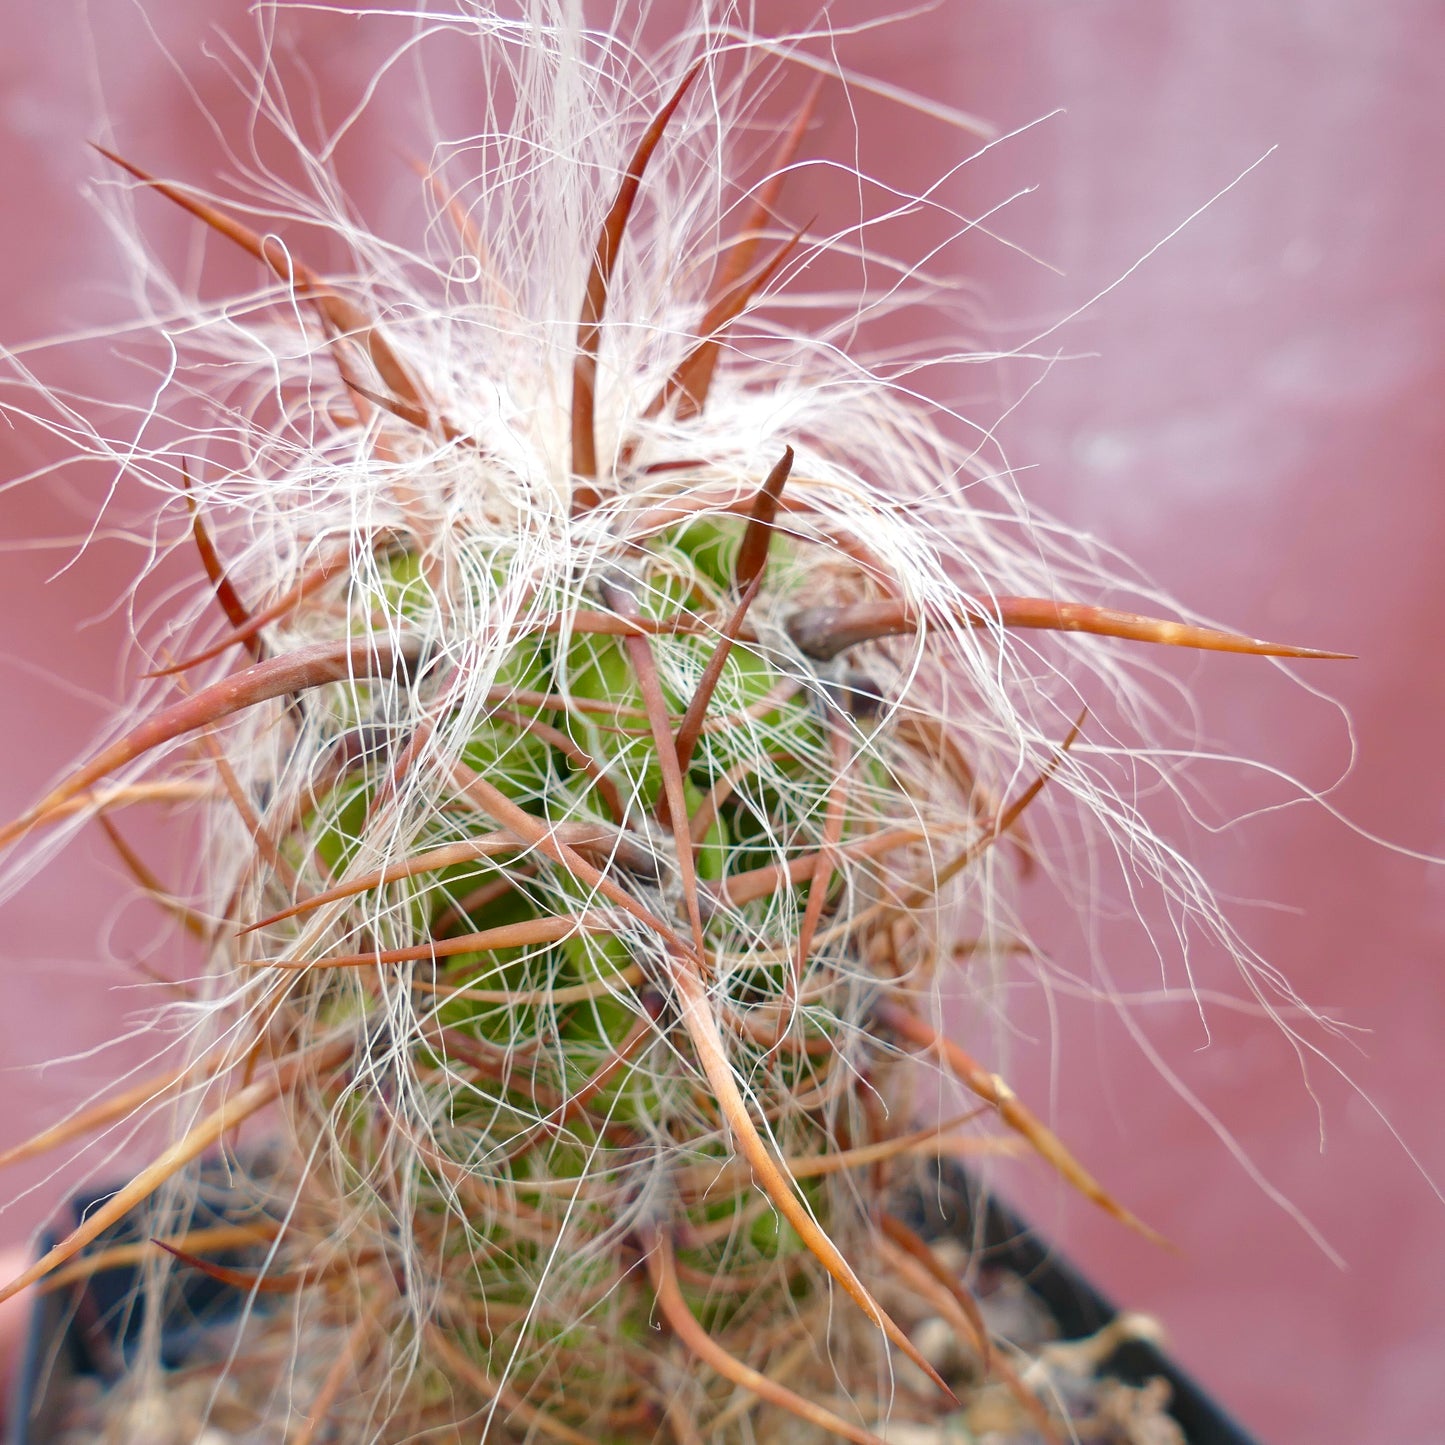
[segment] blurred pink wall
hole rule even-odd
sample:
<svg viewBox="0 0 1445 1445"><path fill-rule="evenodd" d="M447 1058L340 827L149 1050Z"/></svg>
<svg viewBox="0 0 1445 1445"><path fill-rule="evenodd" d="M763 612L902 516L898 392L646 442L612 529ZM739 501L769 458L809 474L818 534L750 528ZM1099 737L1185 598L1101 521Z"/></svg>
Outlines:
<svg viewBox="0 0 1445 1445"><path fill-rule="evenodd" d="M970 214L1036 185L990 223L1010 241L1062 270L1062 277L982 238L949 248L935 265L978 285L995 344L1015 344L1094 296L1273 145L1271 157L1108 295L1037 348L1067 355L1009 417L1001 434L1029 499L1122 550L1190 606L1245 631L1360 653L1360 661L1308 671L1352 718L1359 762L1329 800L1365 830L1422 853L1445 853L1439 738L1445 725L1445 567L1445 406L1445 124L1438 98L1445 15L1434 0L1186 3L1182 0L972 0L836 45L844 63L1012 128L1062 106L1067 110L960 171L943 196ZM1213 1009L1209 1042L1191 1006L1158 1006L1137 1015L1153 1043L1271 1181L1345 1257L1347 1272L1333 1266L1161 1078L1111 1013L1063 998L1022 997L1010 1074L1121 1199L1180 1243L1179 1257L1156 1252L1028 1171L1012 1187L1116 1298L1162 1316L1182 1359L1266 1441L1438 1441L1445 1412L1445 1209L1407 1157L1444 1180L1445 870L1367 842L1308 805L1267 813L1217 836L1177 828L1248 938L1311 1000L1367 1031L1331 1051L1359 1088L1312 1060L1308 1076L1274 1029ZM83 143L99 133L96 73L120 147L158 170L207 178L216 149L135 8L19 0L0 68L1 345L128 315L113 244L79 196L104 167ZM106 480L94 472L0 493L1 593L10 622L0 640L0 814L14 815L91 739L122 684L124 620L109 607L134 566L126 548L106 542L43 590L59 559L22 543L83 528ZM123 960L152 949L162 933L146 904L130 903L105 845L87 836L0 914L0 1148L114 1075L110 1057L39 1072L34 1064L106 1039L145 995L112 993ZM1186 665L1210 739L1326 788L1345 768L1350 739L1340 715L1242 658ZM918 186L972 148L966 137L860 92L863 165ZM298 41L337 96L349 99L396 32L346 18L296 15ZM197 52L213 22L247 28L235 3L147 0L143 7L217 115L237 113L227 83ZM1283 801L1265 777L1214 765L1198 775L1219 819ZM991 423L1043 368L1017 359L970 382L977 418ZM1120 988L1154 988L1159 967L1136 939L1104 933ZM47 378L120 388L103 343L68 352ZM0 427L0 483L57 453L34 432ZM158 868L180 861L162 818L134 816L123 826ZM800 219L850 203L848 189L804 179L785 204ZM63 1190L57 1180L0 1218L0 1239L23 1236ZM379 129L375 189L394 200L411 181ZM835 91L817 144L846 159L853 139ZM185 231L159 204L142 209L147 228L182 256ZM1062 953L1077 945L1036 888L1040 934ZM777 31L815 19L814 5L789 2L769 12ZM863 0L831 7L839 31L878 9ZM477 80L459 61L454 102Z"/></svg>

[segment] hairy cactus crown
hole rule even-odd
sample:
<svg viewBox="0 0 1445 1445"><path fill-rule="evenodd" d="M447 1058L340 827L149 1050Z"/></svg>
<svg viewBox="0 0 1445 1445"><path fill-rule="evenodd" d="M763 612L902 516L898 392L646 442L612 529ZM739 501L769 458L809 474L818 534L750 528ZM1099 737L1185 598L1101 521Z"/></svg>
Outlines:
<svg viewBox="0 0 1445 1445"><path fill-rule="evenodd" d="M146 714L3 833L5 841L76 813L105 822L119 781L135 796L187 778L205 793L203 896L176 907L210 959L183 1007L187 1062L151 1094L179 1097L175 1143L25 1278L60 1266L143 1199L156 1199L154 1286L176 1265L232 1276L184 1226L192 1163L256 1113L280 1104L286 1141L257 1174L255 1298L286 1292L293 1343L258 1390L260 1419L283 1420L292 1394L347 1439L409 1439L442 1427L565 1439L759 1439L799 1428L872 1441L891 1415L934 1419L952 1396L903 1323L910 1288L991 1358L977 1315L890 1202L917 1160L1000 1145L965 1119L980 1109L1104 1207L1135 1224L997 1076L947 1038L936 1001L939 974L1011 926L994 856L1036 798L1077 816L1233 947L1204 886L1079 747L1091 677L1116 698L1136 687L1118 651L1136 643L1323 656L1107 606L1119 584L1065 534L1026 514L1010 482L952 443L932 410L845 346L852 326L892 298L862 294L816 336L782 323L769 302L800 287L810 259L860 237L793 229L780 207L820 93L798 103L759 179L734 194L723 177L760 95L787 94L787 51L703 23L652 60L538 7L522 22L477 11L428 18L422 41L479 42L494 82L479 133L420 167L436 220L416 254L365 232L262 73L257 108L307 163L310 194L253 169L244 208L110 156L128 175L252 254L265 284L250 297L207 304L150 275L155 313L174 349L177 414L202 414L159 441L75 433L183 506L220 609L184 618L185 655L161 657ZM299 224L331 233L353 261L325 276L304 260ZM917 1079L942 1074L970 1101L917 1117ZM998 1355L991 1365L1039 1430L1062 1429Z"/></svg>

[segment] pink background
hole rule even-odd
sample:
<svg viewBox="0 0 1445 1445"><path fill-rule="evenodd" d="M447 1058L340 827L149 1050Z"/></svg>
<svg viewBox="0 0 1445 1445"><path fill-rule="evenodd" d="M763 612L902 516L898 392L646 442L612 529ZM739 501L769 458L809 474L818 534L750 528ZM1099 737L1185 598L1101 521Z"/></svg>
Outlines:
<svg viewBox="0 0 1445 1445"><path fill-rule="evenodd" d="M1108 296L1041 346L1067 354L1001 432L1028 498L1118 547L1193 608L1251 632L1353 651L1361 660L1308 672L1349 709L1360 759L1330 799L1364 829L1419 852L1445 853L1441 765L1445 510L1445 210L1440 83L1445 17L1434 0L1187 3L1183 0L948 2L887 32L837 41L843 63L1013 127L1062 106L1059 115L960 172L945 199L976 214L1025 184L1038 187L995 218L995 229L1065 272L1061 278L992 242L960 242L937 264L977 286L996 337L1012 345L1095 295L1270 147L1275 154ZM1438 1441L1445 1415L1445 1209L1405 1153L1442 1180L1445 870L1369 843L1306 804L1189 843L1245 933L1312 1001L1370 1032L1332 1049L1359 1089L1313 1065L1318 1114L1289 1048L1264 1024L1214 1010L1210 1046L1191 1007L1163 1004L1139 1015L1151 1039L1263 1171L1349 1262L1341 1272L1261 1190L1106 1012L1060 998L1054 1025L1038 997L1023 1000L1010 1074L1119 1196L1180 1244L1180 1256L1157 1253L1030 1172L1014 1188L1114 1296L1165 1319L1180 1357L1266 1441ZM95 3L87 27L70 1L15 0L0 72L1 345L126 316L114 248L80 194L105 169L83 143L98 132L95 72L122 149L159 169L203 179L216 159L212 142L134 7ZM123 683L125 622L109 605L132 573L129 550L102 540L78 566L42 589L58 559L15 542L78 530L105 480L89 472L0 494L0 600L0 814L14 815L89 741ZM169 963L153 911L132 902L103 843L86 835L4 909L0 937L0 1148L115 1075L110 1056L39 1071L40 1061L105 1040L146 995L111 991L129 957ZM1327 787L1345 767L1349 739L1339 715L1243 659L1211 659L1186 667L1212 739ZM970 148L957 132L859 94L863 165L919 186ZM215 22L247 32L239 4L148 0L145 8L216 114L235 115L227 83L197 52ZM349 98L394 31L305 14L294 29L332 94ZM1266 778L1215 766L1198 774L1220 817L1282 801ZM973 380L973 414L991 421L1037 377L1040 364L1016 361ZM123 390L103 344L48 362L47 377ZM1109 965L1122 988L1151 989L1159 976L1151 955L1108 932ZM0 482L55 454L34 431L0 428ZM392 210L411 182L381 127L369 178ZM122 826L162 872L180 851L161 818L129 816ZM56 1179L0 1218L0 1239L22 1238L64 1189ZM814 176L787 201L798 219L848 203L847 192ZM817 147L847 157L853 142L835 92ZM1036 888L1040 932L1059 952L1078 947ZM185 232L160 205L144 209L146 224L181 256ZM777 30L813 19L811 3L775 8ZM878 7L834 4L840 30ZM461 62L447 80L462 97L477 78Z"/></svg>

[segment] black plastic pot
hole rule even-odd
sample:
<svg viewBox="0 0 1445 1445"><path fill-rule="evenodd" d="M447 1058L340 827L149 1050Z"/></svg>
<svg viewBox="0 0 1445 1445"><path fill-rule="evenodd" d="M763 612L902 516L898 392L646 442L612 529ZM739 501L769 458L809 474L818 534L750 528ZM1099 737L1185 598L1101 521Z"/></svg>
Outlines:
<svg viewBox="0 0 1445 1445"><path fill-rule="evenodd" d="M936 1188L917 1191L908 1202L917 1227L929 1239L952 1235L969 1246L979 1267L1002 1269L1017 1277L1044 1306L1063 1340L1080 1340L1096 1334L1117 1318L1119 1309L991 1190L985 1193L965 1170L946 1164L940 1166ZM1169 1414L1176 1420L1190 1445L1259 1445L1258 1441L1231 1418L1198 1383L1149 1340L1129 1338L1098 1364L1098 1373L1136 1387L1161 1376L1171 1387Z"/></svg>
<svg viewBox="0 0 1445 1445"><path fill-rule="evenodd" d="M143 1325L142 1304L133 1301L138 1272L131 1266L101 1271L70 1288L38 1296L11 1402L8 1438L12 1445L50 1445L68 1392L80 1376L106 1383L121 1376ZM944 1165L934 1185L917 1191L904 1207L927 1237L954 1236L971 1249L980 1268L1003 1270L1017 1277L1047 1310L1064 1340L1087 1338L1109 1325L1118 1309L991 1191L986 1196L965 1172ZM1258 1445L1195 1381L1149 1341L1130 1338L1101 1362L1099 1372L1134 1386L1162 1376L1173 1391L1169 1410L1191 1445ZM244 1293L192 1271L178 1271L177 1296L169 1301L162 1349L167 1365L178 1366L190 1357L200 1333L238 1315L247 1301ZM240 1222L238 1211L228 1205L219 1179L197 1205L191 1228ZM96 1249L141 1239L137 1224L128 1217L96 1242ZM80 1196L71 1203L67 1230L111 1196L105 1193ZM217 1261L238 1268L256 1262L238 1254ZM248 1202L243 1217L255 1218Z"/></svg>
<svg viewBox="0 0 1445 1445"><path fill-rule="evenodd" d="M61 1425L67 1402L81 1380L102 1387L124 1376L146 1323L147 1300L136 1291L140 1272L132 1264L97 1271L74 1285L37 1294L10 1398L6 1439L12 1445L50 1445ZM238 1318L248 1299L243 1292L194 1270L176 1270L164 1304L161 1359L172 1369L190 1361L199 1340L224 1322ZM201 1229L255 1221L255 1204L234 1202L229 1171L210 1165L203 1172L188 1228ZM114 1195L114 1190L74 1196L54 1229L41 1238L40 1250L47 1250ZM132 1213L101 1235L86 1253L145 1242L140 1215ZM230 1268L254 1267L260 1262L258 1250L208 1254L217 1263Z"/></svg>

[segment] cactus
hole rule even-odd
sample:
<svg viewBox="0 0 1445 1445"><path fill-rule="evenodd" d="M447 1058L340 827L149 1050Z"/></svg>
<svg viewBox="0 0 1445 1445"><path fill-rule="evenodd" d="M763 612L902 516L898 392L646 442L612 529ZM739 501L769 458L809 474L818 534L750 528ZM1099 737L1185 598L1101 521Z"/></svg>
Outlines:
<svg viewBox="0 0 1445 1445"><path fill-rule="evenodd" d="M229 369L197 434L129 455L186 513L220 615L189 621L185 656L164 659L143 716L0 835L6 844L68 818L108 820L106 784L204 783L204 896L172 907L207 944L182 1070L85 1115L98 1128L145 1100L176 1099L174 1143L10 1289L62 1267L131 1208L153 1208L149 1288L196 1269L284 1300L237 1355L254 1439L545 1438L588 1441L879 1438L892 1424L941 1420L958 1402L913 1335L913 1297L949 1321L1044 1437L1067 1429L988 1339L972 1301L898 1216L892 1201L923 1159L1017 1142L1126 1223L1140 1227L994 1073L947 1037L937 990L974 938L985 952L1009 919L1000 854L1034 800L1081 815L1212 920L1195 876L1163 851L1087 759L1087 686L1134 687L1116 652L1140 642L1290 657L1329 656L1112 607L1113 579L1022 514L1009 489L950 444L925 407L837 344L759 321L770 295L833 243L776 223L780 183L805 135L813 101L803 104L739 216L721 207L712 169L752 92L723 62L722 32L690 31L651 72L609 42L584 66L582 34L474 15L441 24L482 37L520 97L471 194L424 173L421 190L455 227L451 254L405 255L360 232L321 178L310 216L348 244L352 272L331 277L199 192L110 154L127 175L252 254L268 284L259 301L193 309L192 360ZM198 1160L266 1110L283 1125L254 1182L263 1260L241 1272L211 1260L218 1242L179 1229ZM939 1075L955 1086L957 1108L920 1107Z"/></svg>

